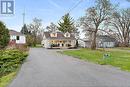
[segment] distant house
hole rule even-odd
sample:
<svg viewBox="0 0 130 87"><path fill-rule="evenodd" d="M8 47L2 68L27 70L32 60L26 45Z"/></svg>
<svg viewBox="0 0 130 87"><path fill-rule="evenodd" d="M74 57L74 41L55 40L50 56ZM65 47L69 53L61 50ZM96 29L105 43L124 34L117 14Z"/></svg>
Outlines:
<svg viewBox="0 0 130 87"><path fill-rule="evenodd" d="M99 35L101 36L97 36L97 47L102 48L102 47L106 48L110 48L115 47L117 42L116 39L106 35Z"/></svg>
<svg viewBox="0 0 130 87"><path fill-rule="evenodd" d="M10 38L10 44L16 44L21 45L22 44L26 44L26 39L25 35L21 33L14 30L9 30Z"/></svg>
<svg viewBox="0 0 130 87"><path fill-rule="evenodd" d="M104 48L102 47L106 48L110 48L115 47L117 43L116 39L106 35L99 35L98 37L97 35L96 44L97 48ZM86 48L90 48L91 46L91 41L87 39L79 39L78 42L80 47Z"/></svg>
<svg viewBox="0 0 130 87"><path fill-rule="evenodd" d="M76 40L74 36L74 35L71 34L67 32L68 33L56 32L44 32L43 37L42 43L40 43L44 46L42 47L49 48L64 48L75 47L76 45Z"/></svg>
<svg viewBox="0 0 130 87"><path fill-rule="evenodd" d="M86 48L90 48L91 46L91 41L83 39L79 39L78 41L79 47Z"/></svg>

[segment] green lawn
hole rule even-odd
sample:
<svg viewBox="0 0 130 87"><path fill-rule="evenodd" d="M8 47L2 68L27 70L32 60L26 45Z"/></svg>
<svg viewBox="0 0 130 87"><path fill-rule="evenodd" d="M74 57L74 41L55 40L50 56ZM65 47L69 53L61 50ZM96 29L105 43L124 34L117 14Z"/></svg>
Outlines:
<svg viewBox="0 0 130 87"><path fill-rule="evenodd" d="M130 53L130 48L126 47L119 47L115 48L107 48L107 50L114 51L127 51L128 52L129 51Z"/></svg>
<svg viewBox="0 0 130 87"><path fill-rule="evenodd" d="M9 74L5 76L4 75L1 79L0 77L0 87L5 87L12 81L16 74L16 72L14 72Z"/></svg>
<svg viewBox="0 0 130 87"><path fill-rule="evenodd" d="M130 47L120 47L116 49L126 50L129 50L130 52Z"/></svg>
<svg viewBox="0 0 130 87"><path fill-rule="evenodd" d="M73 51L64 51L63 53L67 55L73 56L77 58L79 58L83 60L85 60L91 62L92 62L103 65L110 65L118 67L123 70L130 71L130 52L127 50L126 50L122 49L124 50L117 48L113 49L105 49L105 51L101 49L100 49L93 51L89 49L71 50ZM108 54L108 57L104 57L104 54Z"/></svg>
<svg viewBox="0 0 130 87"><path fill-rule="evenodd" d="M40 48L44 47L40 44L36 44L36 46L30 46L33 48Z"/></svg>

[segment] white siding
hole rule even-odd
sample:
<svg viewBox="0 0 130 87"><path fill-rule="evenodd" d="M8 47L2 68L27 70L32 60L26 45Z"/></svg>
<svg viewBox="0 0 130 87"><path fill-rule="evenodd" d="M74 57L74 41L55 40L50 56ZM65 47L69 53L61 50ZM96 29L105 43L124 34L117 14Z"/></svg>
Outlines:
<svg viewBox="0 0 130 87"><path fill-rule="evenodd" d="M13 35L11 35L10 38L10 40L16 40L16 44L25 44L26 42L26 37L24 36L19 36L19 40L17 40L17 36Z"/></svg>
<svg viewBox="0 0 130 87"><path fill-rule="evenodd" d="M106 47L110 48L115 46L115 42L104 42L103 45L104 43L104 47Z"/></svg>
<svg viewBox="0 0 130 87"><path fill-rule="evenodd" d="M76 45L76 40L72 40L71 43L72 47L75 47Z"/></svg>
<svg viewBox="0 0 130 87"><path fill-rule="evenodd" d="M86 44L88 43L82 40L78 40L78 42L79 46L84 48L89 47L89 44Z"/></svg>
<svg viewBox="0 0 130 87"><path fill-rule="evenodd" d="M10 40L16 40L16 36L10 36Z"/></svg>
<svg viewBox="0 0 130 87"><path fill-rule="evenodd" d="M50 48L51 46L49 40L44 40L43 43L45 48Z"/></svg>

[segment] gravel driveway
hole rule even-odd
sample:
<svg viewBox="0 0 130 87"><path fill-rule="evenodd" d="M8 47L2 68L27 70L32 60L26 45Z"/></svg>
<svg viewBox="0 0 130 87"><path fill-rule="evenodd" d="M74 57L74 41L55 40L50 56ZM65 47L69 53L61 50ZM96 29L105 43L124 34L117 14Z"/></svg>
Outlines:
<svg viewBox="0 0 130 87"><path fill-rule="evenodd" d="M30 54L27 60L23 65L17 76L9 86L10 87L130 87L130 73L118 70L118 69L107 66L103 66L90 63L82 61L78 59L64 55L58 53L54 50L49 50L41 48L34 48L30 49Z"/></svg>

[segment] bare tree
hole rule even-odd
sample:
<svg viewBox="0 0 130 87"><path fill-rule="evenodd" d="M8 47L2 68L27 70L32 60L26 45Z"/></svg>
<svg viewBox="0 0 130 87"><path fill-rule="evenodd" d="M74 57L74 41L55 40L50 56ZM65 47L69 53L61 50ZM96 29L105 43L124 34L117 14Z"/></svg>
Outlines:
<svg viewBox="0 0 130 87"><path fill-rule="evenodd" d="M78 40L80 36L78 35L80 34L79 27L77 25L73 25L73 30L71 34L73 34L76 39Z"/></svg>
<svg viewBox="0 0 130 87"><path fill-rule="evenodd" d="M37 39L39 41L39 38L38 38L40 35L42 35L42 29L44 29L42 28L42 20L41 19L35 18L33 19L33 22L28 25L29 32L30 31L33 37L32 38L34 38L34 47L36 45L37 42ZM39 43L39 42L38 43Z"/></svg>
<svg viewBox="0 0 130 87"><path fill-rule="evenodd" d="M113 9L112 7L113 7L111 3L110 4L110 0L96 0L95 4L96 3L95 7L91 7L87 9L86 14L85 16L80 19L81 21L81 26L83 27L84 31L90 32L92 34L92 38L91 49L94 50L96 49L96 40L97 34L99 30L99 27L100 29L102 25L103 27L104 22L110 18L111 13Z"/></svg>
<svg viewBox="0 0 130 87"><path fill-rule="evenodd" d="M49 26L46 27L46 29L50 32L57 32L58 30L57 24L56 26L52 21Z"/></svg>
<svg viewBox="0 0 130 87"><path fill-rule="evenodd" d="M34 18L32 24L31 22L28 26L29 30L35 34L36 35L38 35L39 31L41 31L42 27L42 20L37 18Z"/></svg>
<svg viewBox="0 0 130 87"><path fill-rule="evenodd" d="M113 13L112 18L109 22L108 20L108 26L113 28L113 32L115 32L116 39L121 43L121 45L126 47L129 46L129 40L130 26L130 7L129 9L125 9L124 11L124 9L120 11L117 11Z"/></svg>

